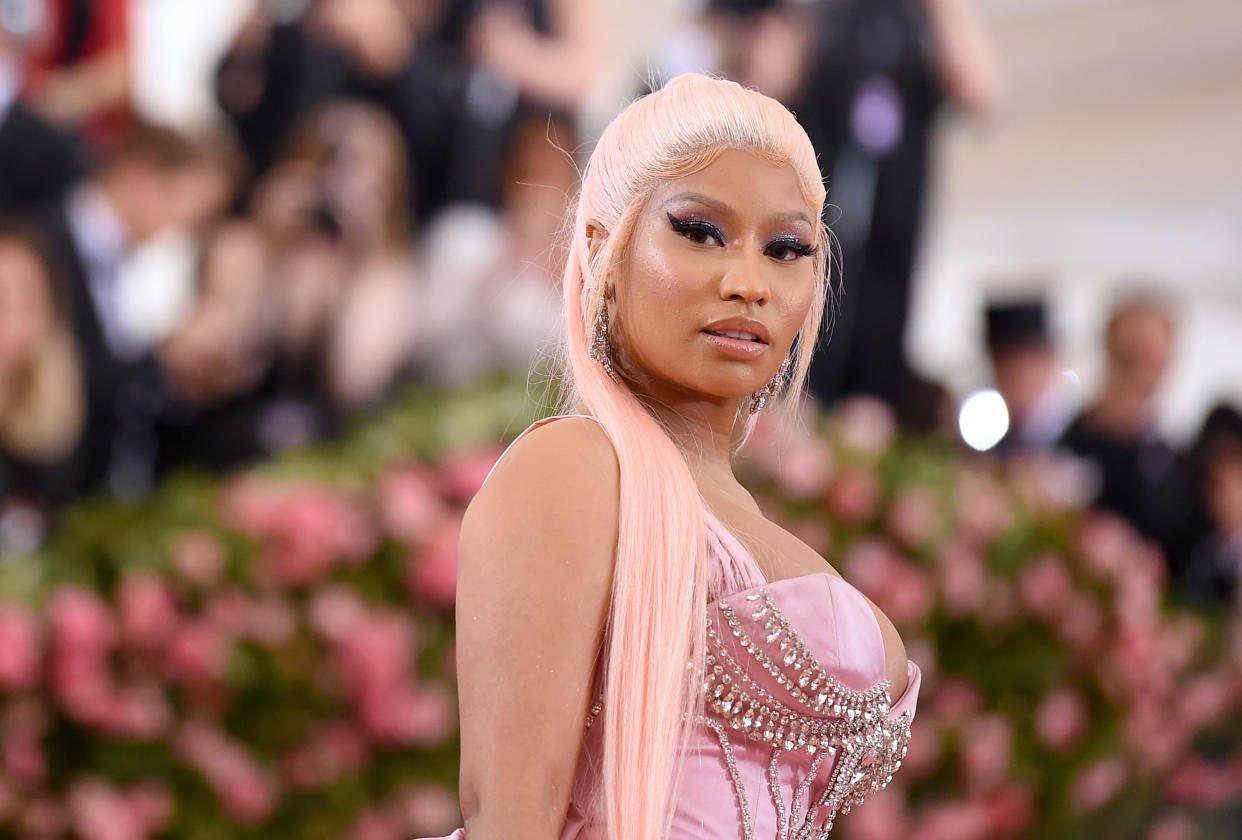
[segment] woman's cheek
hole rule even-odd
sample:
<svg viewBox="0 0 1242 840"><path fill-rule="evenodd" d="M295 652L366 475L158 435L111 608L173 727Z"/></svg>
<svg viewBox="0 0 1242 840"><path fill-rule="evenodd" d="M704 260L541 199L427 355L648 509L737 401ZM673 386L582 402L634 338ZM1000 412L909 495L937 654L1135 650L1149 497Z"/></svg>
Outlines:
<svg viewBox="0 0 1242 840"><path fill-rule="evenodd" d="M634 264L634 278L638 280L636 287L641 287L641 291L649 294L658 305L663 307L675 301L683 284L679 283L679 278L685 276L686 271L685 260L662 249L652 248L645 250L638 255Z"/></svg>

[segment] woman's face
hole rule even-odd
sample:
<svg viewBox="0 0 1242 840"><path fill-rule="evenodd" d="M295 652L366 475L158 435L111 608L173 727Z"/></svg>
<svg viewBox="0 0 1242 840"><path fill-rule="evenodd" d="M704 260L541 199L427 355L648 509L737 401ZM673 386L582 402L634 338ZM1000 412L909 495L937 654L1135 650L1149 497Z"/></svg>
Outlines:
<svg viewBox="0 0 1242 840"><path fill-rule="evenodd" d="M746 151L727 150L698 172L665 182L655 190L637 222L624 268L616 280L612 341L625 372L638 376L638 388L667 403L706 397L732 401L756 391L772 378L787 355L815 300L814 248L818 209L806 204L794 169L789 164L774 164Z"/></svg>

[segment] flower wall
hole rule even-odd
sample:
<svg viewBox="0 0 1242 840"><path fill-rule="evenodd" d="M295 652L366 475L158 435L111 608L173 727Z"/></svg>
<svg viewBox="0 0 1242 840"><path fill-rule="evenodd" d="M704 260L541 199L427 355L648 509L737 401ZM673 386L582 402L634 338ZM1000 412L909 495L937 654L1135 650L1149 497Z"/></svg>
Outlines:
<svg viewBox="0 0 1242 840"><path fill-rule="evenodd" d="M985 838L1064 838L1178 840L1239 837L1242 820L1242 615L1192 613L1173 601L1161 554L1118 519L1084 510L1082 467L1050 456L1006 464L964 455L945 441L900 439L884 406L866 400L849 403L829 417L806 416L804 430L793 435L766 424L752 438L743 467L762 507L823 554L891 618L924 676L907 759L893 783L840 823L842 836L857 840L981 840Z"/></svg>
<svg viewBox="0 0 1242 840"><path fill-rule="evenodd" d="M455 394L422 392L336 443L221 481L201 476L179 476L138 509L103 500L74 510L39 554L0 561L0 838L258 838L381 840L445 833L459 823L452 631L456 541L462 511L508 440L537 415L523 383L494 380ZM967 459L943 442L900 439L882 407L860 401L827 417L807 416L808 433L787 436L761 424L740 465L762 506L824 555L893 619L925 676L909 754L894 783L843 821L839 833L854 840L1009 838L1237 838L1242 787L1242 631L1235 617L1194 615L1168 602L1161 558L1118 522L1081 511L1076 471L1055 462L1027 462L1004 469Z"/></svg>

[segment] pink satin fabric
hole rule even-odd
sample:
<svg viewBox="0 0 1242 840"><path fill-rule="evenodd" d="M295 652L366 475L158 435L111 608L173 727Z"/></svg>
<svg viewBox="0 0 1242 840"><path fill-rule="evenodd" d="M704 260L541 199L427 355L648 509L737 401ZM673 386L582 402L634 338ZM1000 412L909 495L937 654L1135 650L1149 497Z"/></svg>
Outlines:
<svg viewBox="0 0 1242 840"><path fill-rule="evenodd" d="M761 634L761 622L751 620L746 596L766 585L776 603L820 664L848 688L865 690L886 679L886 655L879 624L867 601L856 588L835 574L823 572L767 583L749 553L711 513L705 510L712 566L709 585L712 602L725 598L755 637ZM742 836L737 798L716 733L703 724L693 724L680 758L681 777L668 840L717 840ZM600 767L603 752L602 719L586 730L561 840L604 840ZM778 838L777 815L769 793L767 774L772 751L770 745L735 736L731 741L737 767L749 802L756 838ZM782 757L779 774L784 800L788 804L812 762L806 753L787 753ZM902 695L891 704L890 718L908 712L913 718L922 675L914 661L907 661L908 684ZM812 800L824 789L831 767L823 767L810 788ZM766 687L775 687L775 679L765 671L757 669L747 672ZM732 636L716 610L709 610L721 639ZM463 828L444 838L426 838L422 840L466 840ZM531 428L553 419L548 417Z"/></svg>

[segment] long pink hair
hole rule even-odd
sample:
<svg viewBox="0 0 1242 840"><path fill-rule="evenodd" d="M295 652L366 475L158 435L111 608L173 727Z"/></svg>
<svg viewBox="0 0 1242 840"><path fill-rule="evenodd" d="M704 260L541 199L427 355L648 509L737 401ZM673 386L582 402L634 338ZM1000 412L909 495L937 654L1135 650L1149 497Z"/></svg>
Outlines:
<svg viewBox="0 0 1242 840"><path fill-rule="evenodd" d="M610 840L649 840L666 835L675 779L675 760L687 717L699 712L707 596L707 550L701 498L686 461L661 425L625 385L613 381L588 354L589 333L606 282L625 283L625 257L636 221L658 183L703 169L726 149L744 149L772 162L791 164L799 179L803 198L811 208L821 209L826 194L812 145L790 112L777 101L730 81L687 73L628 105L603 131L585 169L572 230L563 288L567 333L562 372L564 410L584 410L597 418L614 445L620 466L619 533L607 635L603 714L604 735L603 806ZM818 221L815 277L818 292L794 348L787 394L800 394L820 328L827 288L828 233ZM603 227L609 235L591 257L586 234L588 221Z"/></svg>

